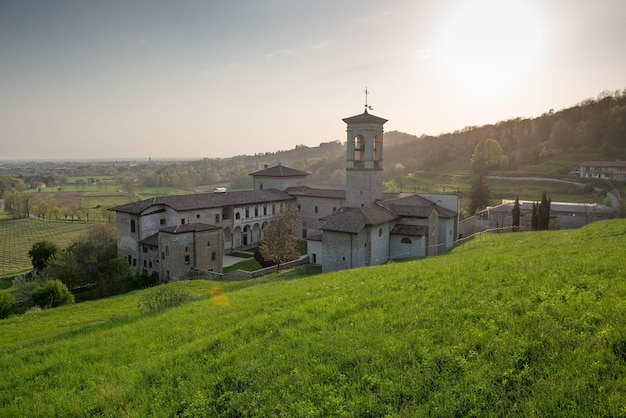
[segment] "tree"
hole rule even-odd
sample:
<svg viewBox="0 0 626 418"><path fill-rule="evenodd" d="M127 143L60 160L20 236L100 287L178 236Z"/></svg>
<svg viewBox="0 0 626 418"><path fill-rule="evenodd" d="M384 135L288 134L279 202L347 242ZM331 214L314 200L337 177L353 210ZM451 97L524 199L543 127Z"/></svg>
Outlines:
<svg viewBox="0 0 626 418"><path fill-rule="evenodd" d="M473 170L481 172L486 170L506 167L508 164L508 157L505 156L502 148L499 142L491 137L487 139L479 142L474 149L471 159L471 162Z"/></svg>
<svg viewBox="0 0 626 418"><path fill-rule="evenodd" d="M91 276L96 277L98 273L102 273L107 269L109 261L117 257L117 243L114 226L105 224L95 224L90 227L88 231L82 235L73 243L69 246L67 250L75 254L86 276Z"/></svg>
<svg viewBox="0 0 626 418"><path fill-rule="evenodd" d="M62 282L68 287L72 289L84 284L85 278L82 267L78 260L76 254L69 250L65 250L60 252L49 260L46 272L47 276Z"/></svg>
<svg viewBox="0 0 626 418"><path fill-rule="evenodd" d="M515 232L519 231L520 221L521 210L520 209L519 198L517 197L514 204L512 211L512 222L513 232Z"/></svg>
<svg viewBox="0 0 626 418"><path fill-rule="evenodd" d="M8 291L4 290L0 290L0 319L8 316L11 312L13 308L15 301L15 297Z"/></svg>
<svg viewBox="0 0 626 418"><path fill-rule="evenodd" d="M288 204L278 213L264 231L260 241L259 250L264 259L276 263L280 270L280 264L296 259L299 255L297 248L298 240L296 236L300 222L300 212L295 204Z"/></svg>
<svg viewBox="0 0 626 418"><path fill-rule="evenodd" d="M107 268L105 272L98 274L98 292L100 297L105 297L123 293L137 287L136 285L138 281L137 273L124 258L116 258L109 260Z"/></svg>
<svg viewBox="0 0 626 418"><path fill-rule="evenodd" d="M541 202L539 204L537 210L537 230L549 230L550 213L550 209L551 199L547 198L545 190L542 194Z"/></svg>
<svg viewBox="0 0 626 418"><path fill-rule="evenodd" d="M55 243L48 240L43 240L35 243L28 252L28 256L31 260L33 267L36 272L41 272L46 268L48 260L52 257L59 253L60 249Z"/></svg>
<svg viewBox="0 0 626 418"><path fill-rule="evenodd" d="M489 201L491 197L491 192L484 175L480 173L476 173L473 177L470 190L468 196L470 199L469 210L471 214L473 214L489 205Z"/></svg>
<svg viewBox="0 0 626 418"><path fill-rule="evenodd" d="M70 292L65 284L58 280L49 280L44 285L33 292L32 297L34 304L39 306L44 309L74 303L74 295Z"/></svg>

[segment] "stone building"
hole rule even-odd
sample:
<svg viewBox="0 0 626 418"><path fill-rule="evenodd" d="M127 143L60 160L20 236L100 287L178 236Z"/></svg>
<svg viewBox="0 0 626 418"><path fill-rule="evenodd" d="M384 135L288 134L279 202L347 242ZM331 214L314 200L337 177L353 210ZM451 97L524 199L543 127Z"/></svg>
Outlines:
<svg viewBox="0 0 626 418"><path fill-rule="evenodd" d="M298 205L302 219L301 237L306 240L310 262L322 265L324 272L384 263L392 259L432 255L444 251L452 246L458 231L459 195L453 194L415 194L383 193L383 125L387 120L366 112L343 120L347 125L346 190L311 188L305 183L309 174L279 164L250 174L253 178L254 189L247 191L209 193L158 197L115 207L118 239L118 254L138 270L157 275L164 281L184 279L192 270L222 271L222 255L237 249L257 246L263 231L285 204L294 203Z"/></svg>

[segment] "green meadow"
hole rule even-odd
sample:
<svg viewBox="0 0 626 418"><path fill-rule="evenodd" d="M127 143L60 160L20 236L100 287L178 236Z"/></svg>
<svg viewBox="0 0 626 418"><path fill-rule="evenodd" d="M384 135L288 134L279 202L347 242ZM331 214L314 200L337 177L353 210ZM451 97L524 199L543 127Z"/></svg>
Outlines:
<svg viewBox="0 0 626 418"><path fill-rule="evenodd" d="M16 316L0 321L0 417L98 416L143 417L274 416L297 417L384 417L450 416L567 417L626 416L626 220L598 222L577 230L482 235L440 256L299 278L285 272L250 281L223 283L191 281L163 285L192 296L191 301L177 307L143 312L138 303L159 288L141 290L126 295Z"/></svg>

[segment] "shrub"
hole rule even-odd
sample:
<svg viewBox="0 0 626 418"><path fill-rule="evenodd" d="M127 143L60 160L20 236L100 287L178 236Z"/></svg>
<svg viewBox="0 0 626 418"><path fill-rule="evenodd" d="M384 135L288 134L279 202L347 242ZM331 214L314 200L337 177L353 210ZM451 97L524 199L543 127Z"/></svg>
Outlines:
<svg viewBox="0 0 626 418"><path fill-rule="evenodd" d="M138 303L140 311L149 311L175 307L191 301L192 297L187 293L181 290L175 289L169 286L161 286L143 296Z"/></svg>
<svg viewBox="0 0 626 418"><path fill-rule="evenodd" d="M0 318L4 318L8 316L11 312L15 301L15 297L9 292L4 290L0 290Z"/></svg>
<svg viewBox="0 0 626 418"><path fill-rule="evenodd" d="M70 292L65 284L59 280L49 280L44 285L37 289L32 293L32 297L34 304L39 306L44 309L74 303L74 295Z"/></svg>

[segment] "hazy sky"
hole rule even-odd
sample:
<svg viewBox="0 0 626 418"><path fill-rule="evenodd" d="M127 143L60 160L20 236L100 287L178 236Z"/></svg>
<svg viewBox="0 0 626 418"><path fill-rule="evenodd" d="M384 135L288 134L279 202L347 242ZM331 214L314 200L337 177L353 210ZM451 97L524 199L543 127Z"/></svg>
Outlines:
<svg viewBox="0 0 626 418"><path fill-rule="evenodd" d="M517 117L536 117L549 110L572 106L605 90L626 89L626 0L375 0L221 0L126 0L122 1L0 0L0 158L208 158L290 149L299 144L315 146L322 142L347 139L342 118L362 113L367 85L372 113L389 120L384 129L432 135Z"/></svg>

